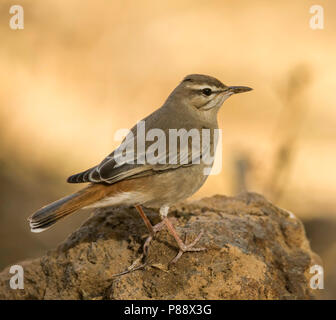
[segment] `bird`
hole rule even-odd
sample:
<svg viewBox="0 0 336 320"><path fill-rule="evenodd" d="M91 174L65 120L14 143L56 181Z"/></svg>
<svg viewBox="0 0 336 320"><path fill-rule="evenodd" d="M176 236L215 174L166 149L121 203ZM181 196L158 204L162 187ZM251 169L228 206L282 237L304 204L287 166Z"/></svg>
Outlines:
<svg viewBox="0 0 336 320"><path fill-rule="evenodd" d="M185 77L170 94L162 106L139 122L132 128L118 147L97 165L89 169L69 177L67 183L88 184L78 191L43 207L31 215L28 219L32 232L41 232L49 228L58 221L81 209L114 206L134 206L140 215L149 231L149 235L144 244L143 251L147 254L150 243L157 233L165 227L174 238L179 248L178 254L171 262L175 264L185 252L206 250L195 246L203 235L203 229L191 243L187 244L182 240L168 216L169 208L178 202L188 198L201 188L209 174L206 170L212 167L214 157L210 156L215 154L217 143L215 133L218 128L217 115L224 101L232 95L253 90L245 86L227 86L217 79L211 76L199 74L190 74ZM143 207L157 209L162 220L153 226L145 213ZM170 139L174 132L180 140L177 146L170 148L173 144ZM207 140L202 133L208 131Z"/></svg>

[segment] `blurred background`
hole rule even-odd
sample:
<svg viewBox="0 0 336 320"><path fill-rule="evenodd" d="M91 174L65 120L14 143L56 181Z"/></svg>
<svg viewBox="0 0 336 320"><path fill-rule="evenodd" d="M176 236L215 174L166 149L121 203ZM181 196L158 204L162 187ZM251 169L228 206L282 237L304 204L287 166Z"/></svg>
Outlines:
<svg viewBox="0 0 336 320"><path fill-rule="evenodd" d="M97 164L118 145L113 136L117 129L130 127L160 106L171 91L186 74L202 73L214 76L229 85L247 85L255 89L250 93L230 98L224 105L219 114L219 124L223 131L223 145L222 172L218 175L210 176L203 188L195 195L194 199L215 194L234 195L245 190L259 192L279 206L291 211L304 222L312 247L324 260L325 278L322 298L336 299L336 197L335 193L336 133L335 83L336 71L336 2L331 0L310 1L222 0L205 1L185 0L158 1L152 0L85 1L81 0L55 1L44 0L14 1L2 0L0 6L0 185L0 269L24 259L36 257L53 248L81 223L89 213L83 212L59 223L49 233L31 234L26 219L34 210L79 188L65 182L67 177ZM22 5L24 10L24 30L9 29L9 10L12 4ZM312 16L308 9L316 3L324 7L324 30L312 30L308 22Z"/></svg>

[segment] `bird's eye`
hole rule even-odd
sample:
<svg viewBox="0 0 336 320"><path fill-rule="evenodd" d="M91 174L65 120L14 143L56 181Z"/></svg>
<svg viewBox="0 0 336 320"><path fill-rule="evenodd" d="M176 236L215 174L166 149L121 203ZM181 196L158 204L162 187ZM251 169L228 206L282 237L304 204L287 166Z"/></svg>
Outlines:
<svg viewBox="0 0 336 320"><path fill-rule="evenodd" d="M209 88L204 88L203 90L202 88L202 93L207 96L210 96L212 92L213 91Z"/></svg>

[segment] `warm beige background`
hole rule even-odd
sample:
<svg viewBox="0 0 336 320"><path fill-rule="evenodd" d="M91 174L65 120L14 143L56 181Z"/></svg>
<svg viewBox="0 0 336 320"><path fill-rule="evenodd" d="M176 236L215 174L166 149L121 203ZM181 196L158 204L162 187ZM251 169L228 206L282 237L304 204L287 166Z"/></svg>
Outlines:
<svg viewBox="0 0 336 320"><path fill-rule="evenodd" d="M84 218L85 214L70 219L44 234L30 234L25 219L33 210L79 187L65 184L66 177L98 163L118 144L113 139L114 132L121 128L128 128L161 105L169 93L187 73L202 73L213 75L229 85L247 85L255 88L253 92L233 97L226 102L219 115L219 122L223 132L223 172L219 175L210 177L205 185L194 197L199 197L216 193L232 195L241 189L237 180L239 163L248 162L246 178L247 189L265 194L273 201L305 219L327 219L327 226L335 226L336 210L335 184L336 176L336 110L335 105L336 1L325 1L255 1L158 1L154 0L84 1L15 1L25 9L25 29L14 31L9 28L9 9L13 2L2 0L0 6L0 138L0 260L0 266L39 254L59 242ZM309 7L315 4L323 5L325 15L325 30L312 30L309 26ZM318 229L315 241L331 238L320 249L323 256L335 241L336 228L330 228L329 233ZM279 157L281 145L289 157L289 161Z"/></svg>

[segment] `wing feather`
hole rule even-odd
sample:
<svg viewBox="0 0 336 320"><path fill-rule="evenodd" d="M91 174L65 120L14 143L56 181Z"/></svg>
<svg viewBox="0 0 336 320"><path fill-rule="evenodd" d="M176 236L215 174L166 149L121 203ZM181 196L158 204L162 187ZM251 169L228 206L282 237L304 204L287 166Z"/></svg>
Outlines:
<svg viewBox="0 0 336 320"><path fill-rule="evenodd" d="M120 146L104 159L100 164L85 171L74 175L68 178L68 183L82 183L86 182L99 183L105 183L112 184L125 179L135 178L176 169L180 167L201 163L203 152L209 152L210 148L210 143L202 145L202 139L199 145L192 145L187 138L188 143L177 148L177 152L169 156L169 152L164 151L155 156L156 164L149 161L146 153L148 149L154 142L150 141L146 141L144 148L141 148L142 152L137 153L136 138L135 126L132 129L122 142ZM131 156L125 155L125 150L134 150L128 154ZM167 136L166 146L170 145ZM145 164L143 160L146 159Z"/></svg>

